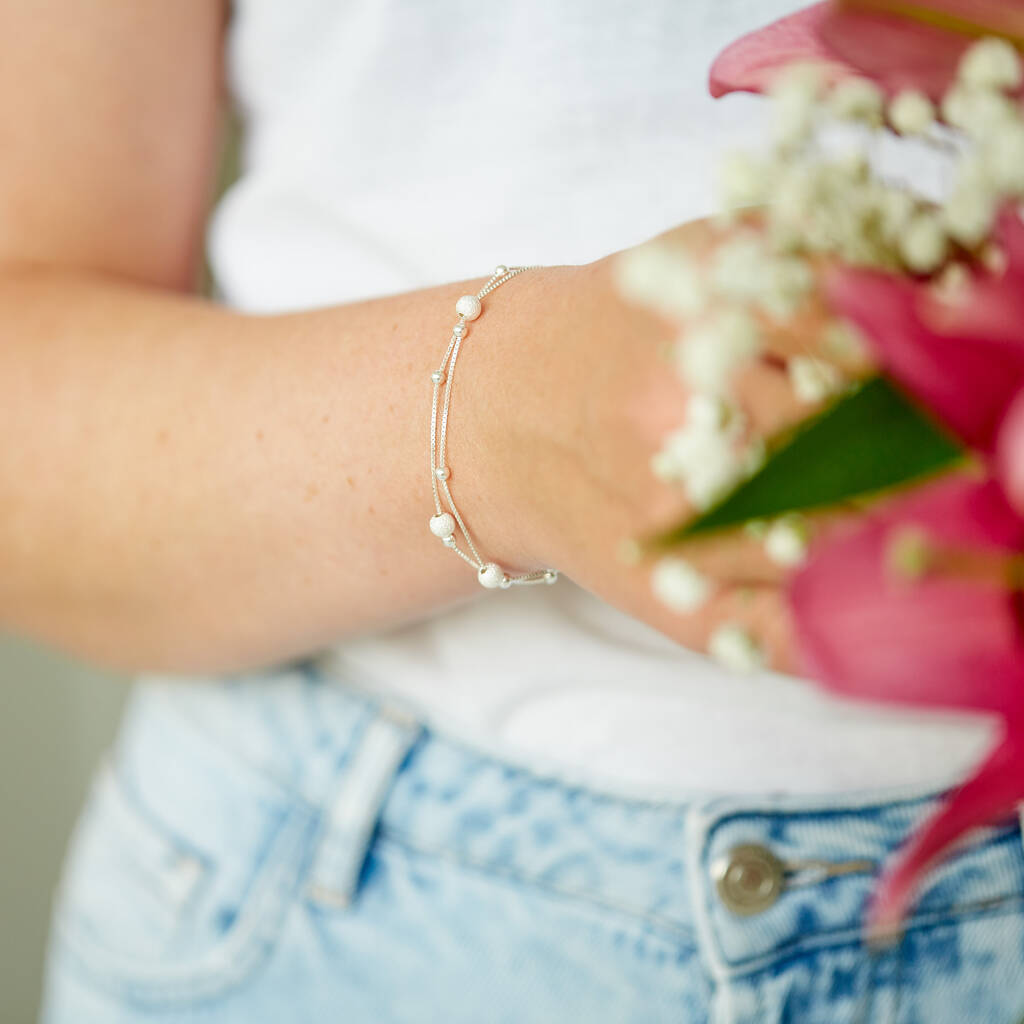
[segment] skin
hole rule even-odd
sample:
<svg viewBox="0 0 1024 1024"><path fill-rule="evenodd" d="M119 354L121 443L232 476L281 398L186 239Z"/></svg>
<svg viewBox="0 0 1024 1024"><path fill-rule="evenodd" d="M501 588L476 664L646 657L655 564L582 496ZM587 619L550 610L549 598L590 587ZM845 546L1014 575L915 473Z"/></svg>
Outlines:
<svg viewBox="0 0 1024 1024"><path fill-rule="evenodd" d="M208 211L222 132L225 10L216 0L0 0L0 38L10 41L0 66L0 433L0 625L104 665L131 671L221 672L267 664L315 650L351 635L433 615L456 601L487 599L468 567L431 537L427 445L430 381L451 329L456 297L479 288L483 279L298 314L251 317L196 296L202 226ZM727 618L750 623L781 667L789 664L788 628L775 572L749 540L720 541L692 553L723 585L704 611L686 618L666 610L650 595L648 563L626 566L617 555L621 541L677 519L687 511L682 495L654 479L647 465L664 432L678 424L686 395L663 352L679 329L624 303L615 292L611 257L591 265L529 271L493 294L459 361L449 436L452 489L482 551L513 569L555 566L584 587L688 646L702 648L712 627ZM759 365L737 383L757 429L775 429L799 411L777 368ZM697 222L670 231L672 240L709 254L723 231ZM801 328L773 335L780 350L802 348ZM753 572L760 582L752 589L730 585Z"/></svg>

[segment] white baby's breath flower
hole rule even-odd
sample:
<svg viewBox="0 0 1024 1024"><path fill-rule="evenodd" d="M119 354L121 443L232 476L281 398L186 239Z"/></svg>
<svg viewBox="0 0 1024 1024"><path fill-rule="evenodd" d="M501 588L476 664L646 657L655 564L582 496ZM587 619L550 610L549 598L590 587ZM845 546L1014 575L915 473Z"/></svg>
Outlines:
<svg viewBox="0 0 1024 1024"><path fill-rule="evenodd" d="M690 563L680 557L668 556L659 560L652 570L651 579L652 590L657 598L670 609L681 614L691 614L706 604L713 590L711 582Z"/></svg>
<svg viewBox="0 0 1024 1024"><path fill-rule="evenodd" d="M699 466L692 468L685 481L685 490L687 497L695 509L702 510L709 508L740 482L746 475L746 468L742 458L738 457L734 449L719 448L719 450L708 450L706 461Z"/></svg>
<svg viewBox="0 0 1024 1024"><path fill-rule="evenodd" d="M785 568L794 568L803 564L806 560L809 548L810 531L807 522L798 515L784 517L776 521L769 526L764 539L765 552L773 563Z"/></svg>
<svg viewBox="0 0 1024 1024"><path fill-rule="evenodd" d="M669 446L672 435L668 435L663 448L653 454L650 459L650 467L653 474L660 480L667 483L675 482L685 479L682 469Z"/></svg>
<svg viewBox="0 0 1024 1024"><path fill-rule="evenodd" d="M935 108L928 96L918 90L909 89L899 92L889 104L888 112L889 122L896 131L903 135L917 135L927 133L935 122Z"/></svg>
<svg viewBox="0 0 1024 1024"><path fill-rule="evenodd" d="M676 347L678 369L682 378L693 391L716 396L727 395L734 372L757 353L760 345L760 332L756 320L743 309L731 308L717 313L707 321L693 330L685 333L679 340Z"/></svg>
<svg viewBox="0 0 1024 1024"><path fill-rule="evenodd" d="M988 140L994 133L998 133L1019 122L1020 111L1016 102L1004 94L985 90L976 90L970 102L971 122L966 132L977 140Z"/></svg>
<svg viewBox="0 0 1024 1024"><path fill-rule="evenodd" d="M765 241L761 236L745 232L721 244L715 253L711 268L710 283L716 294L731 301L741 303L754 301L760 296L762 271L769 254Z"/></svg>
<svg viewBox="0 0 1024 1024"><path fill-rule="evenodd" d="M974 139L984 139L1015 122L1018 117L1018 111L1013 101L1003 94L959 84L949 89L943 98L941 106L944 119L950 124Z"/></svg>
<svg viewBox="0 0 1024 1024"><path fill-rule="evenodd" d="M825 355L848 362L864 361L870 353L869 344L859 329L851 322L841 319L829 321L822 332L821 345Z"/></svg>
<svg viewBox="0 0 1024 1024"><path fill-rule="evenodd" d="M789 317L810 294L814 285L814 276L810 265L807 261L794 256L777 258L769 261L763 266L759 303L767 312L779 318Z"/></svg>
<svg viewBox="0 0 1024 1024"><path fill-rule="evenodd" d="M820 69L814 64L792 64L779 75L771 89L773 138L780 147L787 148L800 145L810 137L814 127L818 98L821 91L823 80Z"/></svg>
<svg viewBox="0 0 1024 1024"><path fill-rule="evenodd" d="M957 77L959 81L971 87L983 89L1013 89L1021 85L1022 75L1020 58L1016 50L1008 41L998 38L984 38L973 44L964 54L958 67Z"/></svg>
<svg viewBox="0 0 1024 1024"><path fill-rule="evenodd" d="M996 205L993 197L988 189L963 187L954 189L942 207L942 221L945 229L953 239L968 247L973 247L982 241L988 234L994 222L996 211Z"/></svg>
<svg viewBox="0 0 1024 1024"><path fill-rule="evenodd" d="M844 383L843 375L834 365L813 356L799 355L790 358L786 363L790 382L798 401L805 403L818 403L839 391Z"/></svg>
<svg viewBox="0 0 1024 1024"><path fill-rule="evenodd" d="M739 414L735 406L720 396L699 393L691 396L687 399L686 414L687 423L707 429L722 430L729 428Z"/></svg>
<svg viewBox="0 0 1024 1024"><path fill-rule="evenodd" d="M656 476L668 483L678 483L682 485L691 504L698 510L706 509L744 477L744 466L735 442L723 434L693 427L684 427L668 435L661 450L652 457L651 467Z"/></svg>
<svg viewBox="0 0 1024 1024"><path fill-rule="evenodd" d="M708 654L722 666L739 673L751 673L763 667L765 663L765 656L759 644L743 626L737 623L728 622L719 626L711 635L708 646Z"/></svg>
<svg viewBox="0 0 1024 1024"><path fill-rule="evenodd" d="M624 298L674 319L687 319L699 314L704 309L706 291L699 272L690 256L676 247L655 240L625 251L616 258L614 268L618 289Z"/></svg>
<svg viewBox="0 0 1024 1024"><path fill-rule="evenodd" d="M735 152L728 155L720 164L717 182L720 203L727 212L765 203L770 195L773 169L769 161L757 158L746 152Z"/></svg>
<svg viewBox="0 0 1024 1024"><path fill-rule="evenodd" d="M883 92L872 82L866 78L853 77L840 82L833 88L829 96L829 107L833 115L841 119L860 122L873 127L881 124L884 101Z"/></svg>
<svg viewBox="0 0 1024 1024"><path fill-rule="evenodd" d="M967 267L963 263L956 262L946 265L930 284L931 291L937 299L946 304L952 305L961 302L966 299L968 293L967 289L971 281L971 275Z"/></svg>
<svg viewBox="0 0 1024 1024"><path fill-rule="evenodd" d="M1024 194L1024 124L1019 119L1012 123L1008 123L986 137L981 141L980 156L992 185L1002 193L1019 196Z"/></svg>
<svg viewBox="0 0 1024 1024"><path fill-rule="evenodd" d="M863 184L869 181L871 166L868 154L859 145L845 149L838 153L833 163L835 169L839 176L847 181L858 184Z"/></svg>
<svg viewBox="0 0 1024 1024"><path fill-rule="evenodd" d="M683 485L690 501L698 510L708 507L746 474L745 452L739 441L745 429L745 419L739 411L719 398L705 395L694 395L688 402L686 420L683 426L673 431L664 439L662 449L652 457L651 467L655 475L666 482L677 482Z"/></svg>
<svg viewBox="0 0 1024 1024"><path fill-rule="evenodd" d="M948 245L947 238L942 222L938 214L931 212L916 213L907 225L900 239L900 253L908 268L916 273L929 273L937 269L946 257Z"/></svg>
<svg viewBox="0 0 1024 1024"><path fill-rule="evenodd" d="M808 217L812 215L820 192L821 166L806 159L787 166L785 175L778 182L772 199L771 214L776 221L802 227Z"/></svg>
<svg viewBox="0 0 1024 1024"><path fill-rule="evenodd" d="M972 111L972 102L976 91L962 84L953 86L946 91L941 100L940 107L943 119L950 125L965 131L970 127Z"/></svg>
<svg viewBox="0 0 1024 1024"><path fill-rule="evenodd" d="M873 206L877 213L880 232L887 243L895 245L919 207L913 196L903 189L887 186L878 186L873 196Z"/></svg>

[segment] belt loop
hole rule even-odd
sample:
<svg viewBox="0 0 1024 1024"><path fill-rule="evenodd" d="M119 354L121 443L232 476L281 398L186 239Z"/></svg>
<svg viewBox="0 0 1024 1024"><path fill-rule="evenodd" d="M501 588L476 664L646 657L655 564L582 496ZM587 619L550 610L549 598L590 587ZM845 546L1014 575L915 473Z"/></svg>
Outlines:
<svg viewBox="0 0 1024 1024"><path fill-rule="evenodd" d="M332 801L326 811L319 844L310 872L306 890L307 897L315 903L338 909L347 907L353 898L362 866L378 820L380 811L397 771L422 730L420 723L402 707L381 704L360 737L357 748L345 767Z"/></svg>

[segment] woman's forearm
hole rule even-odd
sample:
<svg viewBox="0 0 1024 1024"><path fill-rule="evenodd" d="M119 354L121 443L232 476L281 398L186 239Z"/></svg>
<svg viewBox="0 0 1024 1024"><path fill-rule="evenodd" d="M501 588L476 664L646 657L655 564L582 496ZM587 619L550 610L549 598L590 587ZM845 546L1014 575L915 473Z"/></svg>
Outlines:
<svg viewBox="0 0 1024 1024"><path fill-rule="evenodd" d="M224 670L292 657L353 633L400 623L481 591L471 569L430 537L429 431L430 371L439 364L465 283L303 314L249 317L200 300L84 274L26 269L0 275L0 583L0 625L112 666L180 671ZM508 456L512 442L513 376L524 339L539 353L572 313L563 307L579 274L572 267L524 274L493 295L461 357L449 431L453 490L485 553L528 568Z"/></svg>

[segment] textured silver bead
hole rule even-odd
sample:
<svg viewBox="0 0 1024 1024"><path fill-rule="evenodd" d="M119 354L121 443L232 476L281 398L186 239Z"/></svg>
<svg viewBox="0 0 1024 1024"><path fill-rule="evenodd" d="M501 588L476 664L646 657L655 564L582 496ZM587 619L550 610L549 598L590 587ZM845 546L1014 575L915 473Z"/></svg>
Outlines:
<svg viewBox="0 0 1024 1024"><path fill-rule="evenodd" d="M478 570L478 579L481 585L488 589L502 588L507 578L504 573L501 567L495 563L487 563Z"/></svg>
<svg viewBox="0 0 1024 1024"><path fill-rule="evenodd" d="M443 383L445 378L444 372L440 370L436 370L431 373L431 378L432 382L436 384Z"/></svg>
<svg viewBox="0 0 1024 1024"><path fill-rule="evenodd" d="M432 533L436 536L443 539L453 534L455 530L456 525L454 517L450 513L444 512L433 516L429 519L429 527Z"/></svg>
<svg viewBox="0 0 1024 1024"><path fill-rule="evenodd" d="M474 295L464 295L457 300L455 308L457 314L467 320L473 321L480 316L482 307L480 299Z"/></svg>
<svg viewBox="0 0 1024 1024"><path fill-rule="evenodd" d="M446 466L437 466L434 471L436 477L441 480L447 480L450 475L450 469Z"/></svg>

